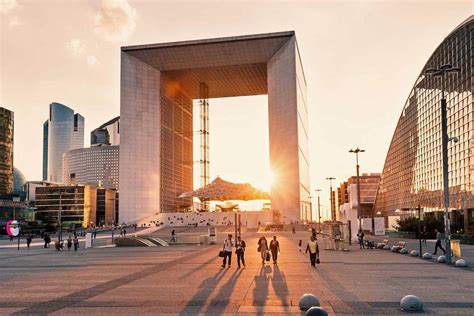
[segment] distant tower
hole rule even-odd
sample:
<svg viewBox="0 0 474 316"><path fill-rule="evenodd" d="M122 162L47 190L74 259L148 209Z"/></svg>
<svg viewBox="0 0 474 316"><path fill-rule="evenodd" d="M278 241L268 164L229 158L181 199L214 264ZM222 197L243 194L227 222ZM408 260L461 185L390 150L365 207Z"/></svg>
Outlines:
<svg viewBox="0 0 474 316"><path fill-rule="evenodd" d="M47 156L47 180L51 182L62 183L62 175L63 153L72 149L83 148L84 144L84 117L77 113L75 115L73 110L62 104L54 102L50 104L50 114L48 122L48 138L47 145L48 149Z"/></svg>
<svg viewBox="0 0 474 316"><path fill-rule="evenodd" d="M14 113L4 108L0 107L0 195L6 195L12 193L13 189L13 151L14 129Z"/></svg>
<svg viewBox="0 0 474 316"><path fill-rule="evenodd" d="M43 169L42 180L47 182L48 178L48 144L49 124L49 120L46 120L43 125Z"/></svg>

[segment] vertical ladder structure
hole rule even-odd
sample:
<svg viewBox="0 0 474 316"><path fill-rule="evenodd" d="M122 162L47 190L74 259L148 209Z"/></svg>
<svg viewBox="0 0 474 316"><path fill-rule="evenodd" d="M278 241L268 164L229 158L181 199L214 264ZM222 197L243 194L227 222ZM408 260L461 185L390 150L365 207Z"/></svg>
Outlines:
<svg viewBox="0 0 474 316"><path fill-rule="evenodd" d="M199 100L200 108L200 141L201 139L200 148L200 154L201 176L201 188L209 184L210 175L209 174L209 99L209 89L206 83L202 82L200 84L200 102ZM209 202L202 202L202 209L209 212Z"/></svg>

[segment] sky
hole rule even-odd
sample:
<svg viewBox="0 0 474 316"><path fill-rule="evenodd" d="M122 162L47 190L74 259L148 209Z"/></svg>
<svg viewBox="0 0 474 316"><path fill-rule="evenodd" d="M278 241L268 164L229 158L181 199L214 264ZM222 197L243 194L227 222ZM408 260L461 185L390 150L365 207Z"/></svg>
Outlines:
<svg viewBox="0 0 474 316"><path fill-rule="evenodd" d="M14 162L29 180L41 179L42 157L42 125L48 115L48 105L54 101L68 105L86 118L85 144L89 145L89 131L120 113L120 46L295 30L306 77L309 107L311 186L313 190L321 188L323 209L329 205L329 184L325 177L336 177L336 184L355 174L355 157L347 151L358 146L366 150L360 157L361 172L381 172L393 132L409 91L430 55L448 34L474 12L473 1L181 1L86 0L82 1L0 0L0 105L15 112ZM210 100L211 177L219 176L231 181L247 181L261 187L268 186L269 177L267 96Z"/></svg>

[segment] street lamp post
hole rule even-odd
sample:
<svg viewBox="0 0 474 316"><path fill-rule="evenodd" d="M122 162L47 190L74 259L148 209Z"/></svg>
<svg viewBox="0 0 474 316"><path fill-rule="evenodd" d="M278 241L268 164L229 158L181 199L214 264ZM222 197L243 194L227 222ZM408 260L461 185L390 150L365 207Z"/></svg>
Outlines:
<svg viewBox="0 0 474 316"><path fill-rule="evenodd" d="M309 195L311 196L308 196L308 198L310 202L310 212L309 221L312 225L312 221L313 217L312 214L313 210L312 206L313 206L312 200L313 196Z"/></svg>
<svg viewBox="0 0 474 316"><path fill-rule="evenodd" d="M320 192L323 190L319 189L314 190L317 192L318 204L318 222L319 232L321 232L321 221L320 204Z"/></svg>
<svg viewBox="0 0 474 316"><path fill-rule="evenodd" d="M334 207L333 202L333 195L332 184L332 180L336 180L335 179L334 177L327 177L326 180L329 180L330 184L330 198L331 216L333 221L337 220L336 219L336 216Z"/></svg>
<svg viewBox="0 0 474 316"><path fill-rule="evenodd" d="M358 147L355 149L350 149L349 153L355 153L356 157L356 171L357 191L357 215L359 222L359 230L362 229L361 214L361 208L360 187L360 177L359 170L360 168L358 158L358 154L366 151L363 149L359 149ZM372 212L372 231L375 235L375 231L374 217L373 210Z"/></svg>
<svg viewBox="0 0 474 316"><path fill-rule="evenodd" d="M434 68L430 68L425 71L425 75L431 75L438 78L441 78L441 92L442 96L441 103L441 116L442 148L443 178L444 208L444 215L445 237L447 257L447 264L451 263L450 231L449 206L449 191L448 168L448 143L451 139L457 141L457 137L450 138L448 134L447 125L447 103L445 95L445 80L446 76L452 73L458 73L462 70L458 67L454 67L450 64L444 64L438 69Z"/></svg>

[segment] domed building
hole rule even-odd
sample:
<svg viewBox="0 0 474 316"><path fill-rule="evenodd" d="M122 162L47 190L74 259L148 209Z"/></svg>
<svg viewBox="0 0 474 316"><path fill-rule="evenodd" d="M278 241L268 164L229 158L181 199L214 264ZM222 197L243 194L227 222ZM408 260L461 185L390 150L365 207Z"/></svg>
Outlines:
<svg viewBox="0 0 474 316"><path fill-rule="evenodd" d="M14 166L13 175L13 193L14 195L21 194L25 192L25 186L26 182L27 182L25 177L21 171L15 167Z"/></svg>
<svg viewBox="0 0 474 316"><path fill-rule="evenodd" d="M460 72L446 75L444 90L448 107L447 117L448 135L456 140L448 142L448 155L450 210L450 221L461 233L474 235L474 225L472 213L474 209L474 131L473 74L474 16L471 16L448 35L430 57L416 80L404 106L394 133L391 142L385 162L375 203L374 213L390 216L415 216L415 208L420 205L426 217L430 215L442 218L444 209L443 194L443 176L441 124L442 79L425 73L430 68L440 69L442 65L449 64L460 68Z"/></svg>

